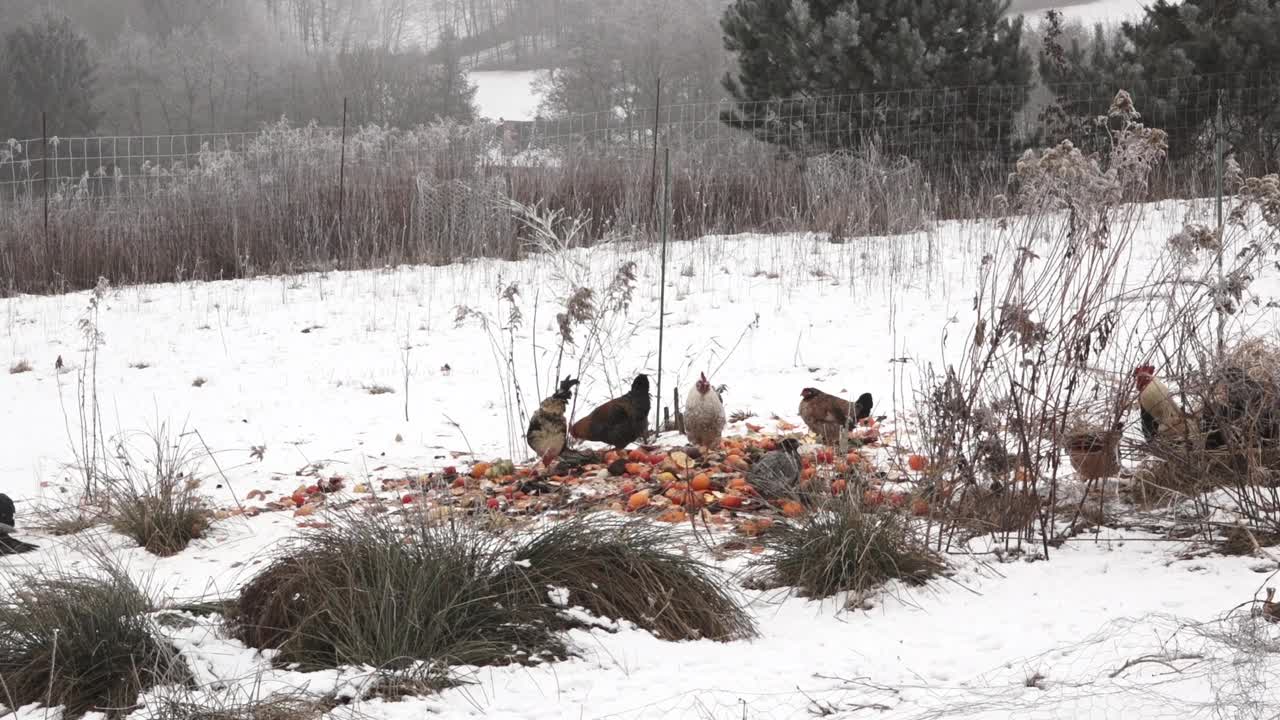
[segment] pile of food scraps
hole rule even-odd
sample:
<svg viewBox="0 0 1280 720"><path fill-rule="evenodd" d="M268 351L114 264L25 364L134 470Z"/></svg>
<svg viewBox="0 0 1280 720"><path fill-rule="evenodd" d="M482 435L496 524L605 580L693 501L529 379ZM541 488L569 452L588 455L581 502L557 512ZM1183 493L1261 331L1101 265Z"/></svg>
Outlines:
<svg viewBox="0 0 1280 720"><path fill-rule="evenodd" d="M476 463L469 468L445 467L441 471L405 477L383 478L350 486L345 478L334 476L299 485L293 492L272 499L259 489L249 493L248 500L264 500L263 506L226 511L228 515L291 511L305 528L324 525L313 517L321 508L360 505L372 512L384 512L396 506L423 511L434 517L490 513L513 519L551 514L606 511L651 517L659 522L678 523L694 520L749 536L761 535L777 519L804 515L809 508L794 497L764 497L750 484L751 469L765 454L778 449L783 436L761 434L762 428L748 426L749 435L726 438L716 450L647 446L625 452L567 451L548 473L539 466L519 466L507 459ZM800 447L801 468L797 495L812 496L827 493L859 493L863 506L928 514L928 503L913 491L910 474L923 470L923 461L912 455L905 471L899 465L886 462L885 437L873 421L854 432L853 449L841 458L830 448L809 444Z"/></svg>

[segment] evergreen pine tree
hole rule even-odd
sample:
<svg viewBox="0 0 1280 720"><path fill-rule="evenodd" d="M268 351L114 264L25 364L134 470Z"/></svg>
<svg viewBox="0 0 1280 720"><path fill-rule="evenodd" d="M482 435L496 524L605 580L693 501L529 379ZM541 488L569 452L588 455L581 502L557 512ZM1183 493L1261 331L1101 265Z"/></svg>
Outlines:
<svg viewBox="0 0 1280 720"><path fill-rule="evenodd" d="M0 133L7 137L40 137L42 112L47 113L49 133L64 136L87 135L95 130L101 116L93 107L96 88L96 66L90 55L86 39L77 32L68 18L49 15L38 21L8 31L0 45L0 66L7 77L7 98L0 108Z"/></svg>
<svg viewBox="0 0 1280 720"><path fill-rule="evenodd" d="M474 98L478 87L470 81L468 73L463 64L463 55L458 38L451 28L446 28L440 39L438 78L435 90L435 116L443 118L449 118L464 123L473 121L475 115Z"/></svg>
<svg viewBox="0 0 1280 720"><path fill-rule="evenodd" d="M728 125L749 129L766 140L792 148L819 151L858 146L879 129L885 129L895 145L888 149L910 155L922 147L936 149L942 141L956 153L1008 145L1015 116L1027 100L1032 60L1021 46L1022 19L1006 17L1009 0L735 0L722 19L726 48L736 55L737 67L723 82L737 105L722 118Z"/></svg>
<svg viewBox="0 0 1280 720"><path fill-rule="evenodd" d="M1211 125L1221 100L1227 125L1224 129L1231 150L1239 155L1274 161L1280 137L1280 0L1155 0L1138 22L1126 22L1121 29L1127 42L1111 63L1112 84L1131 90L1149 125L1169 132L1170 159L1201 152L1203 143L1211 142Z"/></svg>

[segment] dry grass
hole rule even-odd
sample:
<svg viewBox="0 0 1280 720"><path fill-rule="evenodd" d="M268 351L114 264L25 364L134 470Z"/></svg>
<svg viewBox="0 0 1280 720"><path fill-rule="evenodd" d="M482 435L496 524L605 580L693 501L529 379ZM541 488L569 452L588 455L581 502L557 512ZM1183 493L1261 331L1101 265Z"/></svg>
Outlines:
<svg viewBox="0 0 1280 720"><path fill-rule="evenodd" d="M5 704L18 707L33 703L63 705L67 718L78 718L89 712L101 711L111 718L123 717L133 710L140 692L152 686L186 681L190 674L175 649L158 639L147 616L153 607L143 592L117 567L100 576L61 574L40 574L3 587L0 595L0 680L3 686Z"/></svg>
<svg viewBox="0 0 1280 720"><path fill-rule="evenodd" d="M12 375L30 372L33 368L29 361L22 359L16 361L10 365L9 372Z"/></svg>
<svg viewBox="0 0 1280 720"><path fill-rule="evenodd" d="M942 571L945 566L941 559L927 548L923 539L917 535L906 516L896 512L866 512L855 498L836 497L821 509L795 522L775 525L766 554L752 563L755 568L764 571L763 584L769 587L792 587L807 597L824 598L846 590L860 597L891 580L901 580L910 584L922 584Z"/></svg>
<svg viewBox="0 0 1280 720"><path fill-rule="evenodd" d="M664 639L735 639L754 635L754 626L726 587L708 567L673 548L670 533L647 523L608 523L572 519L521 541L507 539L471 523L432 523L417 515L379 514L369 516L353 511L331 527L308 533L242 589L232 621L234 635L252 647L278 649L277 662L316 669L363 663L386 671L384 691L394 697L398 688L438 688L451 683L450 667L461 665L531 664L564 657L567 651L559 631L578 623L552 597L567 590L569 602L605 617L628 620Z"/></svg>
<svg viewBox="0 0 1280 720"><path fill-rule="evenodd" d="M526 579L538 589L561 588L568 590L568 604L584 608L599 617L626 620L666 640L707 639L726 641L753 637L756 632L754 624L713 569L676 548L681 544L672 531L647 521L618 521L575 518L554 525L523 544L515 555L517 563L524 566Z"/></svg>
<svg viewBox="0 0 1280 720"><path fill-rule="evenodd" d="M163 692L148 702L148 717L154 720L318 720L336 707L336 702L330 699L313 697L300 692L296 694L275 693L266 697L250 701L227 701L217 698L213 701L203 695L179 692Z"/></svg>
<svg viewBox="0 0 1280 720"><path fill-rule="evenodd" d="M126 443L121 443L102 476L108 516L114 530L130 537L149 552L162 556L174 555L187 547L191 540L203 537L212 524L212 510L201 493L196 458L181 436L171 437L162 425L158 432L145 436L145 452L140 452Z"/></svg>
<svg viewBox="0 0 1280 720"><path fill-rule="evenodd" d="M331 528L310 532L242 589L234 622L234 635L252 647L278 649L277 662L316 669L365 664L400 673L405 679L436 687L448 683L447 668L453 665L493 665L563 656L564 650L553 629L555 613L510 573L510 543L464 524L435 525L416 519L404 524L399 515L362 516L352 513Z"/></svg>

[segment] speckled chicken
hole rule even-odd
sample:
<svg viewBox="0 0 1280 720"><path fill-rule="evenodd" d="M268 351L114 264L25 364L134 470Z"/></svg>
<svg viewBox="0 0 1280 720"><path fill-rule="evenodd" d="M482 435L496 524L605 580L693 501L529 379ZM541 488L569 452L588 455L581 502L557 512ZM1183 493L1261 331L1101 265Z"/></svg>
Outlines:
<svg viewBox="0 0 1280 720"><path fill-rule="evenodd" d="M620 449L640 438L647 432L648 415L651 407L648 376L640 373L634 380L629 393L608 401L574 423L569 430L575 439L606 443Z"/></svg>
<svg viewBox="0 0 1280 720"><path fill-rule="evenodd" d="M12 538L10 534L16 530L16 507L11 498L4 494L0 494L0 555L18 554L35 550L37 546Z"/></svg>
<svg viewBox="0 0 1280 720"><path fill-rule="evenodd" d="M725 411L719 391L713 388L703 373L688 394L684 415L685 433L691 443L702 447L713 448L719 446L726 421Z"/></svg>
<svg viewBox="0 0 1280 720"><path fill-rule="evenodd" d="M572 397L573 387L578 384L578 380L567 377L560 383L558 390L552 395L542 401L539 408L530 419L526 435L526 440L530 448L538 454L544 465L548 467L563 451L568 441L566 414L567 404Z"/></svg>
<svg viewBox="0 0 1280 720"><path fill-rule="evenodd" d="M794 494L799 482L802 468L802 463L798 453L799 441L794 438L786 438L781 441L779 449L767 453L758 461L752 465L748 473L748 481L763 498L789 497Z"/></svg>
<svg viewBox="0 0 1280 720"><path fill-rule="evenodd" d="M799 406L799 414L806 424L817 436L820 442L826 445L838 445L842 433L855 426L857 422L870 416L873 400L871 393L864 393L852 404L842 398L829 394L815 388L810 387L802 389L802 400Z"/></svg>

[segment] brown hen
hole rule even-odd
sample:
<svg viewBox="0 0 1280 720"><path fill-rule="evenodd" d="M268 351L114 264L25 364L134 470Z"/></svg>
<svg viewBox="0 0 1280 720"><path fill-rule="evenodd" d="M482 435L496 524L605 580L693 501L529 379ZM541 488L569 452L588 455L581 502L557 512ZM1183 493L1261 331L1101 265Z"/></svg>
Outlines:
<svg viewBox="0 0 1280 720"><path fill-rule="evenodd" d="M815 388L810 387L802 389L802 400L799 406L799 415L824 445L838 445L841 434L856 425L858 421L869 417L873 404L873 399L870 393L864 393L852 404L842 398L826 393Z"/></svg>

